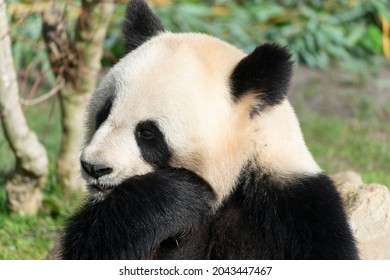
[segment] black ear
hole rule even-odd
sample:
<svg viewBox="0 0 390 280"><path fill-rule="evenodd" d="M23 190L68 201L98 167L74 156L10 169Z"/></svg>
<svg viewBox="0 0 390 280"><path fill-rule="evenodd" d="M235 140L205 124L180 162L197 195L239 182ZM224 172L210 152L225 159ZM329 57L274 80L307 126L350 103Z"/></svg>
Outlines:
<svg viewBox="0 0 390 280"><path fill-rule="evenodd" d="M123 30L125 37L125 49L126 53L127 53L135 49L151 38L159 33L164 31L162 24L159 19L155 16L146 3L142 0L130 0L127 6L125 18L123 26Z"/></svg>
<svg viewBox="0 0 390 280"><path fill-rule="evenodd" d="M271 44L267 43L257 47L254 51L239 62L235 68L231 76L231 86L235 101L238 101L243 96L247 94L255 94L259 101L255 106L253 113L267 105L275 105L281 102L286 96L292 73L293 64L290 53L284 48L277 44Z"/></svg>

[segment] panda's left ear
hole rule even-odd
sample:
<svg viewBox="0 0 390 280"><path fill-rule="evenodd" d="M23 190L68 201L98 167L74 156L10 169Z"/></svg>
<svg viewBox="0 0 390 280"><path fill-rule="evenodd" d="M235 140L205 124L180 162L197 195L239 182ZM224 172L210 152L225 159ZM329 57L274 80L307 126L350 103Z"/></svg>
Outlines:
<svg viewBox="0 0 390 280"><path fill-rule="evenodd" d="M240 61L235 67L231 76L231 88L234 100L238 102L244 95L251 94L256 96L257 104L254 105L252 114L268 105L272 106L281 102L286 96L292 73L293 63L291 59L291 54L283 47L277 44L271 44L267 43L258 47L251 53Z"/></svg>
<svg viewBox="0 0 390 280"><path fill-rule="evenodd" d="M144 43L151 38L155 36L159 33L164 31L162 23L143 0L130 0L127 5L125 19L123 25L123 31L125 38L125 49L126 53L127 53L135 49Z"/></svg>

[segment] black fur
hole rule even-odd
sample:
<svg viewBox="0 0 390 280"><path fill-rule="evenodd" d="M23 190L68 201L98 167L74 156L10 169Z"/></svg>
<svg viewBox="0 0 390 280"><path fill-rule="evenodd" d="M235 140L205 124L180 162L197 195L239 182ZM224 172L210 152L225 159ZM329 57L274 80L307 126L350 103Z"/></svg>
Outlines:
<svg viewBox="0 0 390 280"><path fill-rule="evenodd" d="M245 173L240 184L235 191L219 210L212 222L211 229L210 253L209 257L213 259L324 259L328 260L349 259L357 259L358 255L354 239L348 224L343 208L341 199L332 182L326 175L320 174L316 176L297 179L291 183L279 184L271 183L268 178L258 178L256 171L251 174Z"/></svg>
<svg viewBox="0 0 390 280"><path fill-rule="evenodd" d="M340 197L332 182L326 175L320 174L316 176L300 178L285 184L273 183L266 177L258 178L258 172L245 172L235 190L215 214L211 215L209 204L214 198L206 183L188 171L178 169L165 169L132 179L118 187L103 201L96 203L88 202L68 223L63 240L63 251L62 255L64 259L313 259L329 260L350 259L359 259L354 239L347 221Z"/></svg>
<svg viewBox="0 0 390 280"><path fill-rule="evenodd" d="M110 113L112 106L113 102L113 98L109 98L105 103L101 109L97 112L95 123L95 129L97 130L101 125L108 117Z"/></svg>
<svg viewBox="0 0 390 280"><path fill-rule="evenodd" d="M130 0L127 6L124 24L123 25L123 31L125 35L125 49L126 53L130 52L138 47L148 40L153 37L159 33L165 31L160 21L153 13L145 2L141 0Z"/></svg>
<svg viewBox="0 0 390 280"><path fill-rule="evenodd" d="M160 170L143 176L135 177L115 188L104 201L96 202L89 201L68 222L62 242L62 259L152 259L156 258L187 259L196 259L205 258L207 241L204 237L208 231L209 205L214 198L212 191L204 181L189 171L169 168Z"/></svg>
<svg viewBox="0 0 390 280"><path fill-rule="evenodd" d="M253 109L253 113L255 113L267 105L275 105L281 102L286 96L292 73L293 64L291 60L291 56L286 49L277 44L270 44L266 43L258 47L250 54L241 60L235 68L231 76L231 87L233 96L236 101L239 101L241 97L247 94L254 94L258 97L259 102Z"/></svg>
<svg viewBox="0 0 390 280"><path fill-rule="evenodd" d="M138 123L135 130L135 138L143 158L148 162L160 167L167 166L169 161L171 157L171 153L167 143L163 134L158 127L155 121L149 120Z"/></svg>

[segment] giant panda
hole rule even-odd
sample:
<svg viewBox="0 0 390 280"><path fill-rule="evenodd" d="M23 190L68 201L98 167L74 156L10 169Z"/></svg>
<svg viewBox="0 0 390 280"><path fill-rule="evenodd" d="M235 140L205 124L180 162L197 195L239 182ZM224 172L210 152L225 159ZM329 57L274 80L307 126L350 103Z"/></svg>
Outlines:
<svg viewBox="0 0 390 280"><path fill-rule="evenodd" d="M264 43L248 54L225 42L205 34L189 33L176 34L165 31L160 21L142 0L133 0L128 4L124 27L127 53L108 73L92 96L87 109L83 150L80 158L82 174L89 189L89 197L86 204L68 221L62 241L62 258L67 259L344 259L358 259L358 254L340 197L329 177L322 172L307 148L295 113L287 98L288 86L292 75L293 63L287 49L275 43Z"/></svg>

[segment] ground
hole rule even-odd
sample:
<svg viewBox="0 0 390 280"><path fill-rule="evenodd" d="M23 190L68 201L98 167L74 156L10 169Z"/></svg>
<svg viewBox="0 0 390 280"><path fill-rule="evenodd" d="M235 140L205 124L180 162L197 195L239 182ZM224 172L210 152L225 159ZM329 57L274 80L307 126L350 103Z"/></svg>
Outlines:
<svg viewBox="0 0 390 280"><path fill-rule="evenodd" d="M355 71L346 71L338 67L334 67L326 70L315 70L302 66L296 67L290 90L289 97L297 112L308 145L316 158L326 171L334 173L348 169L352 169L362 174L363 178L366 182L376 182L390 185L390 67L385 63L382 67L370 69L355 69Z"/></svg>
<svg viewBox="0 0 390 280"><path fill-rule="evenodd" d="M378 116L384 117L383 121L390 121L390 67L386 66L367 72L349 72L336 67L325 70L319 70L308 68L304 66L300 66L295 68L290 91L290 95L291 101L299 106L304 106L319 113L330 114L335 114L340 117L351 118L356 117L357 111L361 110L364 105L371 107L366 109L375 109Z"/></svg>

